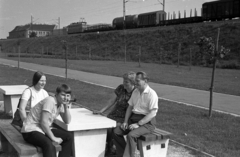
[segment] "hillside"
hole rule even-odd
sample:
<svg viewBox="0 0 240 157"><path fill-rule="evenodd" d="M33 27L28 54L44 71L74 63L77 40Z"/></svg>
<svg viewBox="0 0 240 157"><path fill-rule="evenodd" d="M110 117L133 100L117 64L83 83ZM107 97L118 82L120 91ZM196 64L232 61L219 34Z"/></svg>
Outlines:
<svg viewBox="0 0 240 157"><path fill-rule="evenodd" d="M193 24L158 27L126 30L125 32L126 50L126 61L139 61L138 55L141 50L141 62L152 62L170 64L176 64L178 60L178 53L179 55L180 64L185 65L189 64L191 55L191 63L197 65L204 64L200 58L199 53L199 47L195 44L201 36L211 37L216 41L217 33L217 28L220 28L220 35L219 44L231 50L230 54L222 61L218 62L218 66L224 68L239 68L240 62L240 24L239 20L231 20L233 21L228 21L209 23L210 22ZM68 57L71 59L86 59L109 60L124 60L124 31L120 30L121 31L115 31L95 33L80 34L68 36L56 36L40 38L23 39L15 40L1 40L0 42L2 46L2 52L10 57L17 53L17 43L20 42L21 55L24 56L44 57L63 58L65 56L61 41L63 40L67 41L68 49Z"/></svg>

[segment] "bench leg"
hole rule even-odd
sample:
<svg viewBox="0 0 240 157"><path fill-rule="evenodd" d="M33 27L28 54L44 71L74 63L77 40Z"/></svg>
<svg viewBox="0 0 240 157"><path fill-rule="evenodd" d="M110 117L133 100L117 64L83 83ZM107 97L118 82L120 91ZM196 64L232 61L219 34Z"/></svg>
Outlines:
<svg viewBox="0 0 240 157"><path fill-rule="evenodd" d="M169 140L170 139L166 139L154 141L146 142L138 139L138 146L140 153L140 157L166 157L167 153L168 146Z"/></svg>
<svg viewBox="0 0 240 157"><path fill-rule="evenodd" d="M2 133L0 133L1 146L1 150L4 152L6 152L8 149L8 140L4 137Z"/></svg>

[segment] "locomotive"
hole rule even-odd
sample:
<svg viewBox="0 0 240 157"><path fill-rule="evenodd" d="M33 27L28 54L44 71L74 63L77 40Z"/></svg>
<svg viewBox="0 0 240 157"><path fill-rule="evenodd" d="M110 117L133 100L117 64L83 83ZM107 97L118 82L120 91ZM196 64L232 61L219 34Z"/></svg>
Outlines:
<svg viewBox="0 0 240 157"><path fill-rule="evenodd" d="M240 0L218 0L220 1L207 2L202 4L202 16L196 16L196 10L195 12L195 16L193 17L187 17L181 18L175 19L175 18L166 20L166 12L162 11L158 11L133 15L129 15L125 16L125 22L123 21L123 17L117 17L113 19L112 24L113 25L107 24L86 25L84 22L76 24L72 24L68 26L68 34L76 33L89 32L105 31L123 29L123 27L127 29L147 27L160 26L174 25L179 24L194 23L208 21L215 21L228 19L232 19L238 17L240 17ZM125 27L123 26L125 23Z"/></svg>

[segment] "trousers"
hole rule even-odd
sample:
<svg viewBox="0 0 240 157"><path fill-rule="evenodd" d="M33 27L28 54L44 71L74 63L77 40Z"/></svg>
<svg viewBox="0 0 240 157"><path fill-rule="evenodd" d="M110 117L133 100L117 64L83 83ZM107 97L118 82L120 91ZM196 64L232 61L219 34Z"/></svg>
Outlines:
<svg viewBox="0 0 240 157"><path fill-rule="evenodd" d="M45 157L56 157L56 150L52 143L52 140L46 135L40 132L36 131L31 131L33 132L23 133L22 134L22 135L25 141L31 144L39 147L42 149L43 155ZM61 139L64 141L60 144L62 147L62 151L60 151L58 157L70 157L72 152L73 135L69 132L63 130L57 129L53 129L50 131L52 131L55 137L63 138Z"/></svg>
<svg viewBox="0 0 240 157"><path fill-rule="evenodd" d="M135 152L137 143L137 138L144 134L151 133L155 128L155 126L150 122L147 123L133 130L126 129L126 130L121 129L120 125L119 127L118 125L113 131L112 135L113 141L116 147L116 154L125 157L134 157ZM128 123L130 125L134 123L136 123L144 117L146 115L142 115L132 114ZM127 141L125 141L124 137L122 136L127 135Z"/></svg>

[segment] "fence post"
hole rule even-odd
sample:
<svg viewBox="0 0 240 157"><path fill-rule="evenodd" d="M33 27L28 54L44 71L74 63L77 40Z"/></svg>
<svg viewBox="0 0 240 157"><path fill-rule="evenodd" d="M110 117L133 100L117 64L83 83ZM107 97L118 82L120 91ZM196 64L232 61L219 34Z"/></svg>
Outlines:
<svg viewBox="0 0 240 157"><path fill-rule="evenodd" d="M68 66L67 61L67 41L63 40L61 41L63 45L62 46L62 47L65 52L65 78L67 81L67 70Z"/></svg>
<svg viewBox="0 0 240 157"><path fill-rule="evenodd" d="M139 67L141 67L141 46L139 46L139 52L138 57Z"/></svg>
<svg viewBox="0 0 240 157"><path fill-rule="evenodd" d="M191 49L190 47L190 51L189 62L189 70L191 70L192 58L192 54Z"/></svg>
<svg viewBox="0 0 240 157"><path fill-rule="evenodd" d="M77 59L77 44L76 46L75 56Z"/></svg>
<svg viewBox="0 0 240 157"><path fill-rule="evenodd" d="M42 44L42 48L41 57L42 59L44 51L44 46Z"/></svg>
<svg viewBox="0 0 240 157"><path fill-rule="evenodd" d="M159 47L159 54L160 64L162 64L162 59L163 61L162 57L163 59L162 54L163 54L162 49L163 48Z"/></svg>
<svg viewBox="0 0 240 157"><path fill-rule="evenodd" d="M124 61L126 64L126 44L125 42L124 49Z"/></svg>
<svg viewBox="0 0 240 157"><path fill-rule="evenodd" d="M180 60L179 58L180 58L181 45L181 43L179 43L178 52L178 62L177 67L179 67L179 65L180 63L179 64Z"/></svg>
<svg viewBox="0 0 240 157"><path fill-rule="evenodd" d="M67 54L68 56L67 52L68 54L67 47L66 45L65 54L65 77L67 80L67 76L68 62L68 57Z"/></svg>
<svg viewBox="0 0 240 157"><path fill-rule="evenodd" d="M89 60L91 60L91 46L89 46Z"/></svg>
<svg viewBox="0 0 240 157"><path fill-rule="evenodd" d="M20 41L17 42L18 48L18 70L20 67Z"/></svg>

